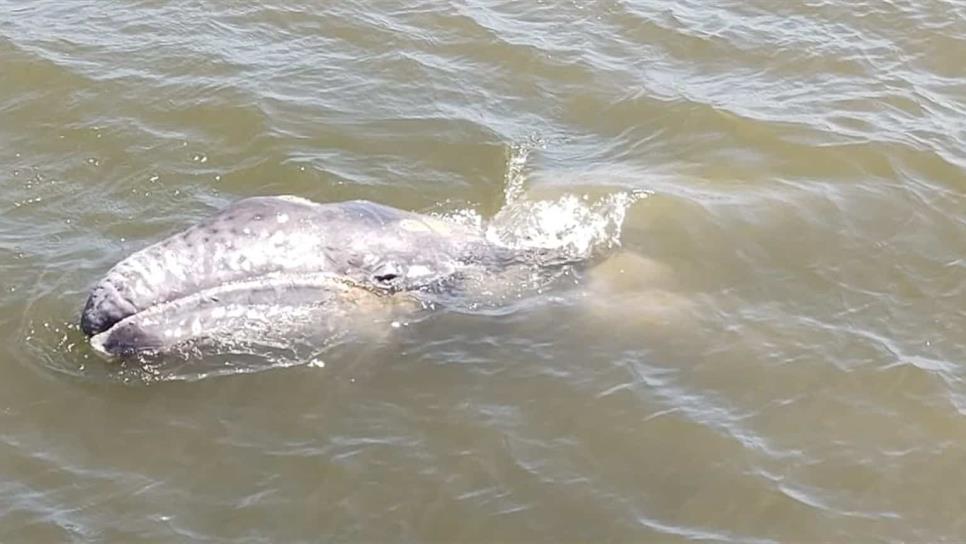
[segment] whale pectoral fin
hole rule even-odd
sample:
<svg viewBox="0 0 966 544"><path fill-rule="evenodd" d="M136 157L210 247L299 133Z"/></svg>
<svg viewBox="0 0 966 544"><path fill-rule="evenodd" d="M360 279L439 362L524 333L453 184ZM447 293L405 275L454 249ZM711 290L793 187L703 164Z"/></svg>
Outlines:
<svg viewBox="0 0 966 544"><path fill-rule="evenodd" d="M654 331L666 334L669 330L678 331L685 330L695 326L697 306L695 301L682 294L678 286L677 274L668 264L625 250L617 253L588 271L582 304L587 317L594 326L614 330Z"/></svg>

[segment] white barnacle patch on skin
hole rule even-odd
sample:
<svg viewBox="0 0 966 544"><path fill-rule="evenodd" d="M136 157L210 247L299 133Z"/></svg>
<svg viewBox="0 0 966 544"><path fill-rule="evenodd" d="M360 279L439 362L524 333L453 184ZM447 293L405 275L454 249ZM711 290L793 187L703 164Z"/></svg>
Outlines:
<svg viewBox="0 0 966 544"><path fill-rule="evenodd" d="M279 224L283 224L288 222L290 218L289 218L288 214L284 213L285 212L281 212L276 215L276 220Z"/></svg>
<svg viewBox="0 0 966 544"><path fill-rule="evenodd" d="M223 261L226 248L224 244L220 243L214 243L213 250L209 258L213 268L217 268L218 264Z"/></svg>
<svg viewBox="0 0 966 544"><path fill-rule="evenodd" d="M431 228L422 221L411 219L404 219L398 223L399 227L404 230L411 232L430 232Z"/></svg>
<svg viewBox="0 0 966 544"><path fill-rule="evenodd" d="M251 235L252 233L252 229L249 227L244 227L242 230L243 234L247 235Z"/></svg>
<svg viewBox="0 0 966 544"><path fill-rule="evenodd" d="M276 231L271 237L270 242L276 245L280 246L286 242L287 238L286 234L281 231Z"/></svg>
<svg viewBox="0 0 966 544"><path fill-rule="evenodd" d="M446 235L452 234L453 230L451 226L445 222L436 218L430 217L425 217L423 221L427 228L439 234Z"/></svg>
<svg viewBox="0 0 966 544"><path fill-rule="evenodd" d="M165 272L164 267L158 266L150 262L145 262L144 255L130 260L130 267L137 277L136 291L140 294L150 296L153 292L147 285L159 285L164 281Z"/></svg>
<svg viewBox="0 0 966 544"><path fill-rule="evenodd" d="M414 265L409 267L407 275L413 277L429 276L432 272L429 268L423 265Z"/></svg>
<svg viewBox="0 0 966 544"><path fill-rule="evenodd" d="M254 269L258 269L262 268L265 264L267 260L265 252L259 250L255 250L248 254L248 259L246 262L246 271L250 271Z"/></svg>
<svg viewBox="0 0 966 544"><path fill-rule="evenodd" d="M277 199L289 202L306 205L311 205L315 206L317 204L307 199L293 195L281 195L276 197Z"/></svg>
<svg viewBox="0 0 966 544"><path fill-rule="evenodd" d="M151 290L147 288L147 285L142 277L138 277L134 285L134 293L140 296L151 296Z"/></svg>
<svg viewBox="0 0 966 544"><path fill-rule="evenodd" d="M250 272L252 269L252 263L250 259L241 256L239 259L239 268L246 272Z"/></svg>
<svg viewBox="0 0 966 544"><path fill-rule="evenodd" d="M164 267L168 274L172 275L175 278L180 281L184 281L186 278L184 267L181 266L181 260L176 252L170 251L164 253L163 256Z"/></svg>

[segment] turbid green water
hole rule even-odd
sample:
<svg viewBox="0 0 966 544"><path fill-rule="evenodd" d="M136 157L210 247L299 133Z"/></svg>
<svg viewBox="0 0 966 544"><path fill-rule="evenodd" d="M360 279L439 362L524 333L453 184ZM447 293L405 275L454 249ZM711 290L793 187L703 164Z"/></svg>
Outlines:
<svg viewBox="0 0 966 544"><path fill-rule="evenodd" d="M819 1L381 2L373 5L287 1L0 1L0 542L31 542L604 541L617 542L959 542L966 536L966 7L959 1ZM510 197L526 202L592 201L634 191L649 195L625 210L621 251L571 284L528 296L496 312L445 312L326 350L312 364L268 365L260 372L193 372L189 361L175 380L144 385L94 356L74 325L89 286L119 259L243 196L286 193L323 201L364 198L411 210L492 217ZM596 217L572 213L564 217L582 233Z"/></svg>

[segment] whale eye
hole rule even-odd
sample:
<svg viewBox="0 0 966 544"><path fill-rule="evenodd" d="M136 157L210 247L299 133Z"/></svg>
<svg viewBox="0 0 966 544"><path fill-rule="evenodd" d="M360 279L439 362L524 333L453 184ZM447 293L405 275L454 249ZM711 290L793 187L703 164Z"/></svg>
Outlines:
<svg viewBox="0 0 966 544"><path fill-rule="evenodd" d="M387 273L385 274L375 275L374 278L377 281L381 283L388 283L397 278L399 274L391 273Z"/></svg>

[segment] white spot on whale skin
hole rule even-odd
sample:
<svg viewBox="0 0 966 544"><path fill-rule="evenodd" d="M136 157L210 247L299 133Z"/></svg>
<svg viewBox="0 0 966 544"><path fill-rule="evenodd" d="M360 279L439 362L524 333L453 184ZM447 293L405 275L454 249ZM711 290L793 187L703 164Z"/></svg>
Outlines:
<svg viewBox="0 0 966 544"><path fill-rule="evenodd" d="M298 196L292 195L281 195L274 197L277 199L289 202L301 204L306 205L310 205L314 206L317 205L316 203L304 198Z"/></svg>
<svg viewBox="0 0 966 544"><path fill-rule="evenodd" d="M426 224L421 221L410 219L406 219L399 221L398 226L403 229L412 232L429 232L432 230Z"/></svg>
<svg viewBox="0 0 966 544"><path fill-rule="evenodd" d="M429 268L423 265L416 265L408 267L408 275L414 277L426 276L431 274L432 272Z"/></svg>
<svg viewBox="0 0 966 544"><path fill-rule="evenodd" d="M279 224L283 224L288 222L290 218L289 218L288 214L284 213L278 213L276 217L276 219Z"/></svg>
<svg viewBox="0 0 966 544"><path fill-rule="evenodd" d="M286 243L288 239L287 235L284 232L278 231L271 236L270 242L276 245L276 246L280 246Z"/></svg>

